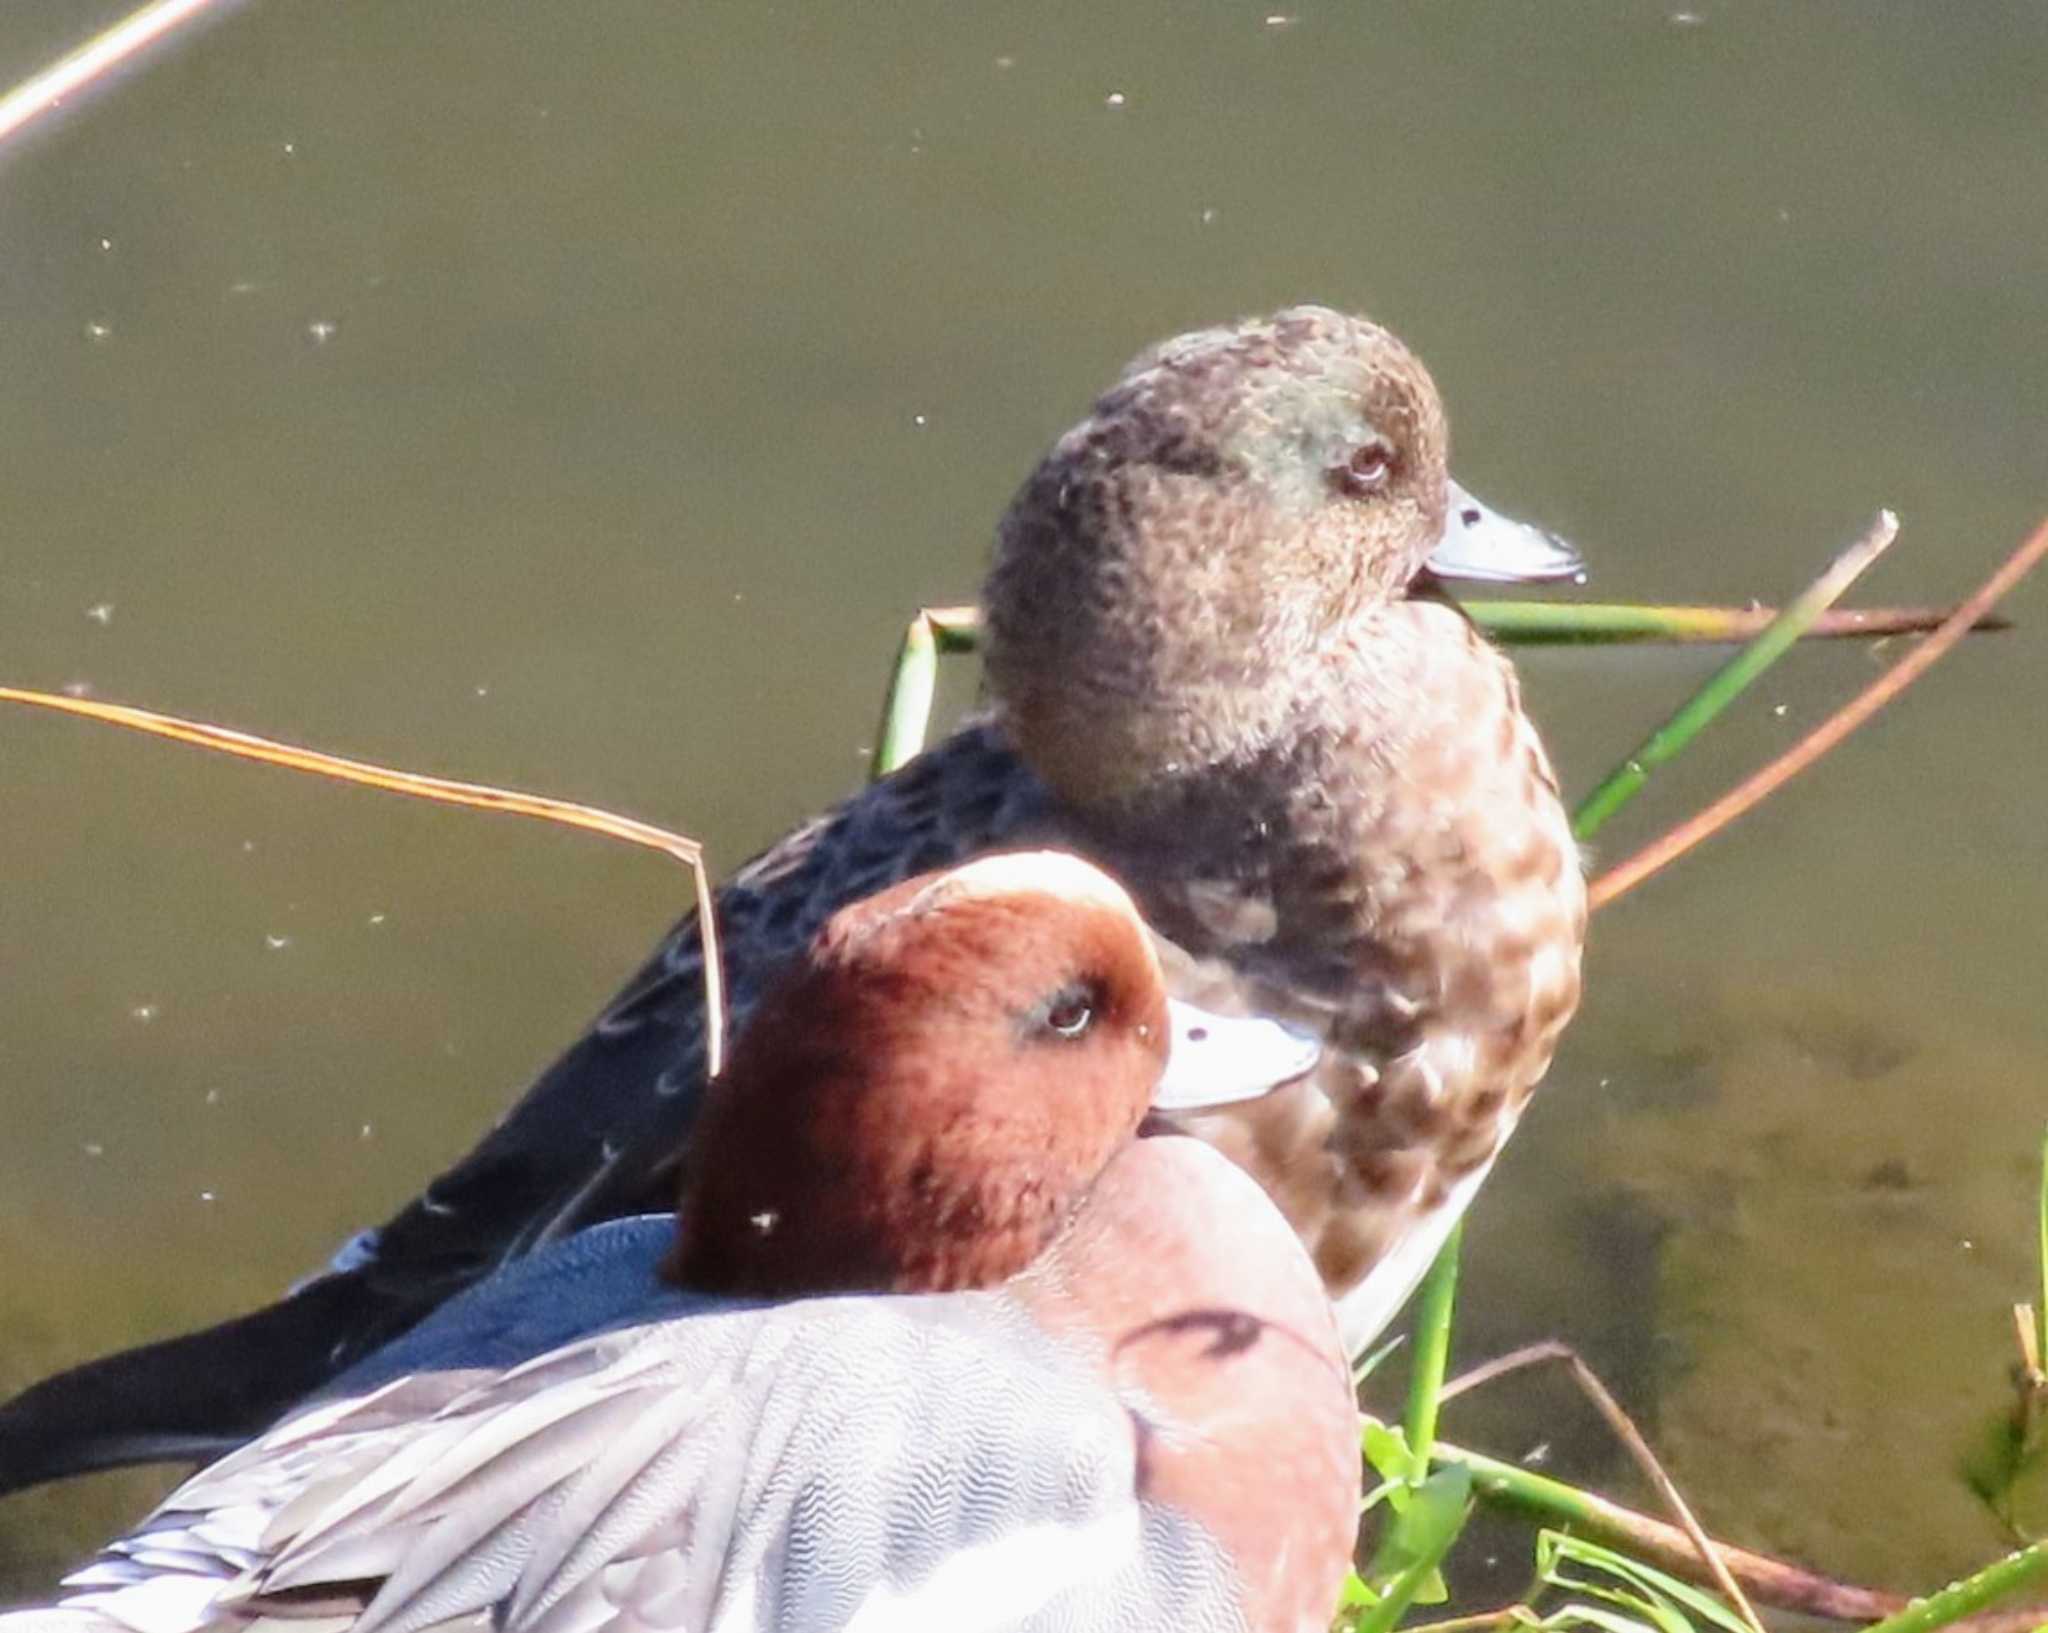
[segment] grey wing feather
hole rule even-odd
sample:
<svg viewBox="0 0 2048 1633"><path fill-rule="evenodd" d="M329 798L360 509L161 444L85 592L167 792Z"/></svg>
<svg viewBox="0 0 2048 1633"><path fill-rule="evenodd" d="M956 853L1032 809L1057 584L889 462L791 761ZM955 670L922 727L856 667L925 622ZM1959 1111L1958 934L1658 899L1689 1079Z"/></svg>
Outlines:
<svg viewBox="0 0 2048 1633"><path fill-rule="evenodd" d="M147 1633L174 1633L268 1612L265 1594L288 1595L294 1609L357 1611L356 1633L417 1633L482 1612L507 1633L707 1633L915 1627L1070 1629L1237 1625L1229 1576L1213 1543L1183 1519L1140 1502L1131 1409L996 1294L940 1298L836 1299L775 1306L702 1308L688 1320L614 1330L453 1396L426 1425L392 1425L385 1394L311 1409L311 1433L292 1422L181 1489L137 1537L109 1552L69 1604ZM175 1560L204 1591L155 1580L123 1589L107 1581L110 1560L143 1577L144 1549ZM218 1494L236 1499L234 1525L194 1513ZM244 1574L253 1552L269 1562Z"/></svg>

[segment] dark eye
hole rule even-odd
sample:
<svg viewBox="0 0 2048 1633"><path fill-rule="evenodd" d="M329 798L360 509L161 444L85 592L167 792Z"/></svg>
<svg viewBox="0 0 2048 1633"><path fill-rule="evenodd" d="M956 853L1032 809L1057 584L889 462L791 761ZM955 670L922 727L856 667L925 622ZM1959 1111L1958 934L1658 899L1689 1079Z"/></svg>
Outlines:
<svg viewBox="0 0 2048 1633"><path fill-rule="evenodd" d="M1052 997L1045 1012L1045 1024L1056 1035L1065 1039L1077 1039L1087 1032L1095 1019L1096 1001L1094 993L1085 987L1075 986L1064 989Z"/></svg>
<svg viewBox="0 0 2048 1633"><path fill-rule="evenodd" d="M1355 498L1377 493L1385 487L1394 466L1394 449L1384 438L1375 437L1353 448L1344 463L1332 472L1338 487Z"/></svg>

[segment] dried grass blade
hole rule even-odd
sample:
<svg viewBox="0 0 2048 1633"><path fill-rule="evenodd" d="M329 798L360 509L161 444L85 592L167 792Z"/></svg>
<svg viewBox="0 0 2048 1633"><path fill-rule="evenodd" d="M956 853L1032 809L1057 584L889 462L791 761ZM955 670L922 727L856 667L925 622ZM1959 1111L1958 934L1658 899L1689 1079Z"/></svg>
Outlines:
<svg viewBox="0 0 2048 1633"><path fill-rule="evenodd" d="M722 1068L725 1045L724 987L710 883L701 846L694 840L642 821L583 804L518 791L399 770L265 738L224 727L129 706L0 685L0 702L12 702L86 718L272 765L447 804L529 817L594 832L664 853L692 870L704 960L708 1072L715 1077Z"/></svg>
<svg viewBox="0 0 2048 1633"><path fill-rule="evenodd" d="M229 9L219 0L153 0L117 24L107 28L47 68L37 72L0 97L0 142L49 112L152 45L165 40L176 29L199 19L209 8Z"/></svg>

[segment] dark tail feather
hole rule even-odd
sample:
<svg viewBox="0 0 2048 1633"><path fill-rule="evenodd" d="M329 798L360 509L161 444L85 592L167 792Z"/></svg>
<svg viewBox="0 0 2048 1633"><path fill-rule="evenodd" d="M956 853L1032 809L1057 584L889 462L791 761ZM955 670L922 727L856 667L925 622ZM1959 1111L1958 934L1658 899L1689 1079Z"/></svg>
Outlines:
<svg viewBox="0 0 2048 1633"><path fill-rule="evenodd" d="M35 1384L0 1407L0 1495L72 1475L135 1464L207 1459L250 1439L360 1356L411 1326L429 1307L378 1293L357 1273L324 1277L276 1304L210 1328L94 1360Z"/></svg>

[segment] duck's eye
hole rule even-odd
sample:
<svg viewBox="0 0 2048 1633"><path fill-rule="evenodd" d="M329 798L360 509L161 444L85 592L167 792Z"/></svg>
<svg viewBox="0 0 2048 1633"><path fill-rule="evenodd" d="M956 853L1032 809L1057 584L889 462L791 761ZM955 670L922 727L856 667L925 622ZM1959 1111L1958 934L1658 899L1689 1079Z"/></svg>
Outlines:
<svg viewBox="0 0 2048 1633"><path fill-rule="evenodd" d="M1065 1039L1077 1039L1087 1032L1095 1019L1096 1007L1095 995L1085 987L1075 986L1064 989L1053 996L1045 1013L1045 1025L1056 1035Z"/></svg>
<svg viewBox="0 0 2048 1633"><path fill-rule="evenodd" d="M1393 447L1383 438L1375 437L1353 448L1344 463L1332 473L1340 489L1356 498L1377 493L1385 487L1391 475L1395 459Z"/></svg>

